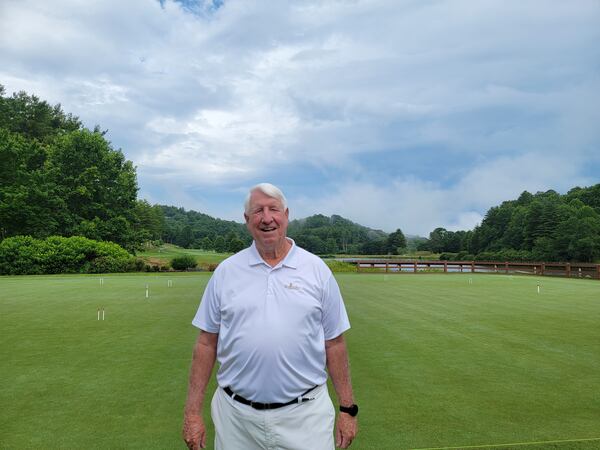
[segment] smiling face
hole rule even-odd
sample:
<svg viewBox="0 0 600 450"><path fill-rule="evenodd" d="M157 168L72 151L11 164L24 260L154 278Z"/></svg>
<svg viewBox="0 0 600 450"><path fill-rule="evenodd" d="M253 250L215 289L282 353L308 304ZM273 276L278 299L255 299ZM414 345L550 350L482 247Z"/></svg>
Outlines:
<svg viewBox="0 0 600 450"><path fill-rule="evenodd" d="M244 215L247 227L250 233L254 239L258 250L263 257L267 254L278 253L287 247L286 235L288 224L289 209L284 209L280 200L269 196L259 190L255 190L251 193L248 210Z"/></svg>

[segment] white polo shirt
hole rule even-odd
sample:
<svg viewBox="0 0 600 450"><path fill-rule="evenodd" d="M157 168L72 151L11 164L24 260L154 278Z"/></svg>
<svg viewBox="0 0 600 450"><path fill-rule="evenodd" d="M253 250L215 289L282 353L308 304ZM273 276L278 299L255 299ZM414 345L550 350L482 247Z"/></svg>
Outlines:
<svg viewBox="0 0 600 450"><path fill-rule="evenodd" d="M298 247L290 238L292 246L285 258L276 267L270 267L260 256L254 244L222 262L216 269L205 290L201 303L192 324L205 331L218 334L217 359L220 365L217 375L218 384L222 387L230 386L233 392L253 401L270 403L285 402L298 397L309 388L323 383L327 380L325 341L337 337L350 327L344 304L336 281L327 265L318 257Z"/></svg>

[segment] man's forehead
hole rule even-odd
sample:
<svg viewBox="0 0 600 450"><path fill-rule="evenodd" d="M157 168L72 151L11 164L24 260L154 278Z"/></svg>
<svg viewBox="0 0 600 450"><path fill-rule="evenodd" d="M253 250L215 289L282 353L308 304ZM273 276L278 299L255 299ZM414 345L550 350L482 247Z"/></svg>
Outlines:
<svg viewBox="0 0 600 450"><path fill-rule="evenodd" d="M283 204L281 200L275 197L272 197L259 190L256 190L251 193L250 200L250 205L263 204L277 204L281 205Z"/></svg>

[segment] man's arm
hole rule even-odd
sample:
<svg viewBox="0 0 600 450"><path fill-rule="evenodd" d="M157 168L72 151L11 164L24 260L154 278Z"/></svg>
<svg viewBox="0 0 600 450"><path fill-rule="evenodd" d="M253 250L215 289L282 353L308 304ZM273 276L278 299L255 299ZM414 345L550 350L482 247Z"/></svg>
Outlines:
<svg viewBox="0 0 600 450"><path fill-rule="evenodd" d="M327 366L329 373L337 395L339 404L343 406L351 406L354 402L350 377L348 354L345 341L343 335L341 335L325 342ZM339 413L335 431L336 441L336 446L343 448L347 448L356 436L358 430L357 421L357 417L353 417L345 413Z"/></svg>
<svg viewBox="0 0 600 450"><path fill-rule="evenodd" d="M216 358L218 334L201 331L199 335L194 349L189 381L188 392L184 413L183 437L189 449L195 450L199 448L206 448L206 432L204 422L202 416L202 409L206 387L209 381Z"/></svg>

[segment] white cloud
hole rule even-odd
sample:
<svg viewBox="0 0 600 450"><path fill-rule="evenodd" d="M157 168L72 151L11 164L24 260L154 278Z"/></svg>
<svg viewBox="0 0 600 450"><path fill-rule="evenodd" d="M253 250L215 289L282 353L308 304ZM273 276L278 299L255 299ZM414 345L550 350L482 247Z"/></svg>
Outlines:
<svg viewBox="0 0 600 450"><path fill-rule="evenodd" d="M63 106L91 127L98 123L137 166L142 190L156 202L199 208L212 204L208 195L278 177L294 177L295 167L303 166L303 179L292 182L290 196L298 199L299 212L341 214L374 227L424 234L439 225L450 229L472 226L490 206L526 190L565 190L577 184L595 183L600 169L600 78L598 74L600 5L594 0L552 3L540 1L421 1L371 0L286 3L231 0L215 10L211 2L204 2L192 13L170 0L161 3L145 0L89 2L63 0L47 3L30 0L5 0L0 3L0 81L9 92L22 89ZM323 182L331 193L316 201L303 198L299 186ZM207 191L204 200L190 193ZM233 211L234 207L224 203L222 211ZM227 216L212 205L214 215ZM409 155L410 164L397 163ZM386 167L400 167L394 174Z"/></svg>
<svg viewBox="0 0 600 450"><path fill-rule="evenodd" d="M440 226L453 231L471 229L483 219L483 214L490 206L499 205L502 201L516 199L525 189L533 193L550 189L565 191L574 186L592 184L594 180L579 175L583 161L575 161L566 156L562 158L548 157L542 154L525 154L513 158L499 157L487 163L474 166L455 184L443 187L439 184L410 177L398 178L386 183L379 183L371 181L348 182L337 185L330 191L317 199L300 195L289 201L297 211L291 210L296 218L319 212L342 215L362 224L389 232L399 227L406 233L427 236L430 231Z"/></svg>

